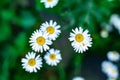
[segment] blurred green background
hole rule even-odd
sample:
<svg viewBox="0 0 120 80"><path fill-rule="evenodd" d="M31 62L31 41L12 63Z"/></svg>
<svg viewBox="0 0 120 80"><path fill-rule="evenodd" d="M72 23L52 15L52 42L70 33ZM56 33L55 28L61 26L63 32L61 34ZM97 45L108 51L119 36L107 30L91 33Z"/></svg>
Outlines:
<svg viewBox="0 0 120 80"><path fill-rule="evenodd" d="M109 35L107 38L103 38L100 36L100 32L105 26L101 27L102 23L109 24L110 18L110 16L115 13L119 15L120 13L120 0L59 0L58 4L55 7L46 9L43 3L40 3L40 0L1 0L0 3L0 80L72 80L73 77L77 76L81 76L85 78L85 80L106 80L106 76L101 72L101 62L106 59L106 53L111 50L115 50L119 52L120 52L120 36L115 28L110 32L109 31ZM44 62L42 69L40 70L36 73L29 73L22 69L21 62L21 58L23 58L28 51L32 51L31 47L29 45L29 39L34 30L39 29L40 24L44 22L49 20L53 20L57 22L61 26L61 30L62 32L60 36L50 47L53 48L61 50L61 54L63 59L59 65L55 67L48 66L43 60L43 64ZM93 44L91 48L87 51L82 54L75 53L75 52L71 46L71 44L68 39L70 33L73 28L81 26L85 29L88 29L93 39ZM45 53L41 53L42 58Z"/></svg>

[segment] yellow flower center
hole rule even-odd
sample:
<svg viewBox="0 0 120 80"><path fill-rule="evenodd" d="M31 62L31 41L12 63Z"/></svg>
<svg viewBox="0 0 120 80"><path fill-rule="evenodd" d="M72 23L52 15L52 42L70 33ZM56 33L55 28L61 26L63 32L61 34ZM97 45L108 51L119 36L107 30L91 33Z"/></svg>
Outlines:
<svg viewBox="0 0 120 80"><path fill-rule="evenodd" d="M114 57L118 57L119 56L116 51L113 51L113 55Z"/></svg>
<svg viewBox="0 0 120 80"><path fill-rule="evenodd" d="M110 80L117 80L114 78L110 78Z"/></svg>
<svg viewBox="0 0 120 80"><path fill-rule="evenodd" d="M52 2L54 0L47 0L47 2Z"/></svg>
<svg viewBox="0 0 120 80"><path fill-rule="evenodd" d="M112 72L113 74L116 73L116 70L113 69Z"/></svg>
<svg viewBox="0 0 120 80"><path fill-rule="evenodd" d="M77 42L82 42L84 40L84 36L81 34L76 34L75 39Z"/></svg>
<svg viewBox="0 0 120 80"><path fill-rule="evenodd" d="M28 65L33 66L36 64L36 60L34 59L29 59L28 61Z"/></svg>
<svg viewBox="0 0 120 80"><path fill-rule="evenodd" d="M50 26L46 28L46 30L49 34L53 34L54 32L54 27Z"/></svg>
<svg viewBox="0 0 120 80"><path fill-rule="evenodd" d="M51 60L55 60L56 59L56 55L54 54L50 54L50 58Z"/></svg>
<svg viewBox="0 0 120 80"><path fill-rule="evenodd" d="M45 38L41 36L37 38L36 41L40 46L41 44L41 46L45 44Z"/></svg>

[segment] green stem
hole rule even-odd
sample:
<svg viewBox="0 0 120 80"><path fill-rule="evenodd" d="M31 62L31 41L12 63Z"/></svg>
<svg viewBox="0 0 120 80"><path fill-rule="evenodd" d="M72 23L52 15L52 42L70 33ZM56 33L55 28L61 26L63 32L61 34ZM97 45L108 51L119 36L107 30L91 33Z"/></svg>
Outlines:
<svg viewBox="0 0 120 80"><path fill-rule="evenodd" d="M58 71L57 69L59 76L59 80L66 80L66 74L64 68L60 65L57 67Z"/></svg>
<svg viewBox="0 0 120 80"><path fill-rule="evenodd" d="M81 70L82 61L83 57L82 54L75 54L74 65L74 75L79 75Z"/></svg>

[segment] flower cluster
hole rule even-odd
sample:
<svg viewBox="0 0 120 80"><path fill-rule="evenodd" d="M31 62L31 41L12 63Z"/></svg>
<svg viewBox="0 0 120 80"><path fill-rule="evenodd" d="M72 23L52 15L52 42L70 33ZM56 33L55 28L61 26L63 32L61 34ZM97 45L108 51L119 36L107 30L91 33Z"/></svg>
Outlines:
<svg viewBox="0 0 120 80"><path fill-rule="evenodd" d="M46 22L41 24L39 29L35 30L32 34L30 38L30 41L29 42L31 47L34 52L28 52L28 55L27 53L26 58L23 58L22 61L23 65L22 63L23 69L24 69L29 72L37 72L37 68L39 70L42 66L42 59L39 54L37 57L35 52L42 53L46 51L47 51L44 57L44 59L48 65L55 66L62 60L60 52L61 51L56 49L50 48L50 44L51 46L54 40L55 41L58 36L59 36L61 32L60 27L60 25L56 25L58 24L52 20L48 21L50 22ZM71 44L76 52L81 53L82 53L87 50L88 50L88 47L91 47L92 41L91 43L92 39L90 36L90 34L88 34L88 30L83 31L82 27L78 27L80 28L74 28L76 29L71 31L74 31L70 33L70 35L69 39L72 43Z"/></svg>
<svg viewBox="0 0 120 80"><path fill-rule="evenodd" d="M116 65L113 63L111 62L118 62L120 60L120 56L118 52L116 51L110 51L107 53L107 57L109 61L103 61L101 65L102 69L102 72L106 74L108 78L107 80L117 80L119 75L119 71L117 65Z"/></svg>
<svg viewBox="0 0 120 80"><path fill-rule="evenodd" d="M44 54L44 59L48 65L55 66L62 60L60 52L61 51L56 49L50 48L50 44L51 46L54 40L55 41L58 36L59 36L61 32L60 27L60 25L56 25L58 24L52 20L48 21L50 22L45 22L41 24L39 29L35 30L32 34L30 38L30 41L29 42L31 47L34 52L28 52L28 53L25 57L27 58L22 58L21 62L23 63L22 65L25 70L31 73L32 72L37 72L37 68L39 71L42 66L42 57L41 59L40 55L36 55L36 53L42 53L46 51L47 51L45 55ZM79 53L83 53L84 51L88 50L88 47L91 47L92 41L91 43L92 39L90 36L90 34L88 34L88 30L82 31L84 30L80 27L78 28L74 28L76 29L71 31L74 31L70 33L70 38L68 39L72 42L71 46L72 45L75 51ZM40 0L41 3L44 3L46 9L47 8L52 8L58 4L59 0Z"/></svg>
<svg viewBox="0 0 120 80"><path fill-rule="evenodd" d="M30 45L35 52L41 52L41 54L44 50L45 51L49 50L49 45L52 45L53 42L51 41L54 40L52 41L56 40L56 38L60 35L61 31L58 29L60 29L60 25L57 25L57 23L52 21L51 19L50 22L46 22L41 25L39 30L36 30L32 35L29 42L30 42Z"/></svg>
<svg viewBox="0 0 120 80"><path fill-rule="evenodd" d="M27 58L24 58L20 61L24 64L22 64L24 70L25 68L25 71L27 71L31 73L32 72L37 72L37 68L39 71L42 66L42 57L41 59L40 55L37 55L36 57L36 52L40 53L44 53L42 52L47 51L44 57L44 59L48 65L55 66L59 63L62 59L60 52L60 50L55 49L51 48L50 50L50 45L52 45L53 41L57 39L56 38L60 35L61 31L60 30L60 25L56 25L58 24L55 22L53 22L53 20L48 21L50 22L46 22L42 24L41 23L40 29L37 30L33 32L30 38L30 46L33 48L31 49L35 52L28 52L28 53L25 57Z"/></svg>

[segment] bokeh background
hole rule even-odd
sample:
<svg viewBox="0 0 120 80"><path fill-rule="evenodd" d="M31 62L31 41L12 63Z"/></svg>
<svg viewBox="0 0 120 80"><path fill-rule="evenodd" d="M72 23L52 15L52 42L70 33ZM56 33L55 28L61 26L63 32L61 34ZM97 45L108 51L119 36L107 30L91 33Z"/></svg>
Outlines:
<svg viewBox="0 0 120 80"><path fill-rule="evenodd" d="M112 14L120 14L120 0L59 0L58 4L55 7L51 8L45 8L43 3L40 3L40 0L1 0L0 3L0 80L72 80L73 77L77 76L81 76L85 78L85 80L106 80L106 75L102 73L101 68L101 62L105 60L107 60L106 55L108 51L115 50L119 52L120 52L120 35L117 30L112 24L109 28L108 26L107 28L111 29L112 26L112 30L113 31L108 32L109 35L105 38L102 37L100 33L110 23L110 18ZM32 50L29 44L29 39L32 33L37 29L39 29L40 26L43 22L53 20L57 22L61 27L61 34L54 43L49 47L53 48L58 49L61 51L62 59L61 63L57 65L59 66L54 67L48 66L43 60L43 66L41 70L40 70L36 73L29 73L22 69L21 62L21 58L23 58L27 52L32 51ZM71 46L71 44L68 39L70 31L76 27L80 27L80 26L85 29L88 29L90 34L93 39L93 43L91 48L87 51L82 54L78 53L75 52ZM44 53L46 52L39 54L43 57ZM118 66L120 66L119 64L118 62Z"/></svg>

